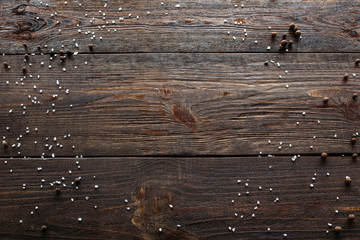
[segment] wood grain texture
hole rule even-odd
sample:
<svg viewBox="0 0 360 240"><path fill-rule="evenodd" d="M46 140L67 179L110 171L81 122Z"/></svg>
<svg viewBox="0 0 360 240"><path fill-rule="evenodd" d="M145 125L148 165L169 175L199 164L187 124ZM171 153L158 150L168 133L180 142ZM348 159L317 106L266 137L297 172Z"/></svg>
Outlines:
<svg viewBox="0 0 360 240"><path fill-rule="evenodd" d="M56 56L52 62L46 56L32 56L26 65L22 56L6 56L0 58L0 62L7 61L13 68L6 70L1 68L0 123L0 132L11 146L7 149L1 148L1 156L25 156L40 157L43 152L49 158L53 152L57 156L129 156L152 155L257 155L260 151L264 154L319 154L324 151L339 154L351 154L359 151L358 144L350 144L351 136L359 130L360 103L352 98L353 93L360 93L359 82L359 68L354 66L354 60L358 54L303 54L186 54L157 54L77 55L61 64ZM27 66L27 75L21 86L21 66ZM348 81L341 79L346 71L351 75ZM323 105L323 97L329 97L329 104ZM265 60L275 60L268 66L263 65ZM41 104L32 104L35 96ZM68 133L72 137L63 139ZM55 144L63 144L62 149ZM70 90L69 94L65 93L66 88ZM27 126L30 133L26 134ZM54 99L53 94L59 94ZM54 145L51 150L45 150ZM39 65L43 60L44 66ZM352 73L358 74L353 78Z"/></svg>
<svg viewBox="0 0 360 240"><path fill-rule="evenodd" d="M360 233L360 226L357 217L353 223L346 222L348 214L353 213L359 216L359 165L349 157L330 157L324 162L318 157L302 156L292 163L290 157L218 158L117 158L59 159L46 161L38 159L2 159L0 173L0 234L2 239L46 238L55 239L281 239L284 233L288 235L288 239L357 239ZM55 188L48 184L59 180L68 186L61 188L60 196L55 194ZM70 183L80 176L81 180L78 190ZM339 235L335 235L333 229L337 224L344 229ZM352 183L348 187L344 184L346 174L352 178ZM49 228L45 233L41 233L40 228L43 224ZM41 179L45 179L44 187L40 189ZM234 233L228 230L229 226L236 229ZM42 171L37 171L37 167L42 167ZM80 216L83 222L76 221ZM72 175L68 174L68 170L72 170ZM26 183L26 190L21 188ZM162 227L162 234L157 230ZM308 186L314 184L313 190ZM273 201L279 197L278 203ZM174 205L172 210L168 204ZM329 228L328 223L334 224ZM93 188L97 184L99 189Z"/></svg>
<svg viewBox="0 0 360 240"><path fill-rule="evenodd" d="M358 135L360 114L359 98L353 96L360 93L360 67L353 64L359 56L360 3L355 1L311 0L272 0L236 1L232 0L180 1L119 0L105 1L26 1L4 0L0 5L0 76L0 135L3 141L0 147L0 239L138 239L149 240L308 239L360 239L359 164L350 155L359 151L358 142L350 142L353 134ZM294 42L287 52L278 53L278 47L284 33ZM301 38L296 37L287 27L293 22L302 30ZM348 214L356 214L355 222L347 221ZM342 226L341 233L334 233L334 226ZM329 154L326 160L320 158L321 151ZM352 178L351 184L345 184L346 175ZM349 73L349 80L343 80L344 73ZM324 105L324 96L330 100ZM272 40L272 32L278 33ZM75 53L70 58L68 51Z"/></svg>
<svg viewBox="0 0 360 240"><path fill-rule="evenodd" d="M25 1L5 0L0 7L0 36L1 42L0 51L11 54L24 52L23 43L27 43L30 51L37 51L37 45L41 46L43 52L49 52L52 47L58 52L61 45L84 53L89 52L88 43L94 44L94 51L99 53L112 52L266 52L267 46L271 46L271 52L277 52L282 34L288 33L288 40L294 38L295 42L290 52L359 52L359 27L360 17L357 11L360 7L359 3L355 1L292 1L288 0L274 1L261 0L253 1L233 1L227 0L195 1L187 0L179 2L181 7L176 7L177 2L165 0L162 6L159 1L142 0L138 1L109 1L105 9L103 1L85 1L80 7L78 1L69 1L66 6L62 0L56 0L48 2L38 0L34 1ZM296 23L302 32L303 40L298 40L288 32L288 27L291 22ZM277 38L271 41L271 31L278 32ZM244 28L248 35L243 43ZM79 43L79 49L75 48L75 42ZM242 22L242 25L235 25L234 22ZM90 39L95 34L95 40ZM125 19L119 22L120 17ZM245 4L243 9L240 4ZM48 48L43 47L48 44ZM119 11L120 6L123 10Z"/></svg>

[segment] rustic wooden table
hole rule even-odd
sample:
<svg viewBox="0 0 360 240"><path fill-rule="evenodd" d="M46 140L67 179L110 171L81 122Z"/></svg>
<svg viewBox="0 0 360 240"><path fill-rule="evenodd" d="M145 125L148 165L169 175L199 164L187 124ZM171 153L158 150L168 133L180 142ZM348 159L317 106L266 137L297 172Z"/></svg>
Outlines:
<svg viewBox="0 0 360 240"><path fill-rule="evenodd" d="M176 1L122 0L51 0L2 0L0 8L0 90L0 132L2 139L0 170L0 239L223 239L360 239L360 220L352 215L360 215L360 167L354 154L360 150L357 141L360 115L359 103L355 94L360 93L360 35L360 3L356 1L310 0L205 0L201 1L181 0Z"/></svg>

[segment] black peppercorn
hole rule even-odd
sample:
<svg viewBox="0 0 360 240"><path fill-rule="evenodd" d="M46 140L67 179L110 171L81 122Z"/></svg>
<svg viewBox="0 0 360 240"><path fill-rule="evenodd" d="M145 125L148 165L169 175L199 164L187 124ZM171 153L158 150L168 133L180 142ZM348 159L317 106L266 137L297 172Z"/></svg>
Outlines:
<svg viewBox="0 0 360 240"><path fill-rule="evenodd" d="M335 226L334 231L337 233L341 232L342 230L341 226Z"/></svg>
<svg viewBox="0 0 360 240"><path fill-rule="evenodd" d="M359 66L360 62L360 59L359 58L355 60L355 65L358 66Z"/></svg>
<svg viewBox="0 0 360 240"><path fill-rule="evenodd" d="M295 23L291 23L289 26L289 30L294 30L295 26L296 26Z"/></svg>
<svg viewBox="0 0 360 240"><path fill-rule="evenodd" d="M287 44L287 40L282 40L280 44L285 47Z"/></svg>
<svg viewBox="0 0 360 240"><path fill-rule="evenodd" d="M353 214L349 214L348 216L348 220L351 221L355 220L355 215Z"/></svg>
<svg viewBox="0 0 360 240"><path fill-rule="evenodd" d="M346 176L345 178L345 182L348 186L352 181L352 179L348 176Z"/></svg>
<svg viewBox="0 0 360 240"><path fill-rule="evenodd" d="M326 104L329 102L329 98L328 97L324 97L323 99L323 103Z"/></svg>

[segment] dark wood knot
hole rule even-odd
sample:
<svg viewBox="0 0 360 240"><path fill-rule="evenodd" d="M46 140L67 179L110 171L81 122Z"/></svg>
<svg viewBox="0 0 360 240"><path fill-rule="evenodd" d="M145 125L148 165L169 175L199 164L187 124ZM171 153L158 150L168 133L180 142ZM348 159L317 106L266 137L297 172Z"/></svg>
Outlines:
<svg viewBox="0 0 360 240"><path fill-rule="evenodd" d="M175 105L174 105L172 109L173 117L174 115L175 119L182 123L186 126L191 129L196 129L197 127L197 120L191 112L187 109L181 106Z"/></svg>
<svg viewBox="0 0 360 240"><path fill-rule="evenodd" d="M16 35L16 38L24 39L28 40L33 38L33 33L40 30L45 26L48 24L46 19L39 17L37 13L32 11L37 8L36 7L28 5L29 4L22 4L13 8L12 11L14 15L13 17L8 19L7 23L8 25L12 25L14 29L13 33L17 34Z"/></svg>
<svg viewBox="0 0 360 240"><path fill-rule="evenodd" d="M28 4L23 4L19 5L12 9L12 12L17 15L21 15L25 13L26 7L27 9Z"/></svg>

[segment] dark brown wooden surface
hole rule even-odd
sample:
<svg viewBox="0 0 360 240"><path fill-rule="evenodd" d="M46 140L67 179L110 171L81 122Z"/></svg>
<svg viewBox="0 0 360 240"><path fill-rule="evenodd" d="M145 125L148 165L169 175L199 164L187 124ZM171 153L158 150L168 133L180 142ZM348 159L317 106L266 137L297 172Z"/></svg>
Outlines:
<svg viewBox="0 0 360 240"><path fill-rule="evenodd" d="M301 54L150 54L90 55L79 55L61 65L56 58L51 63L46 56L36 56L29 58L32 64L22 87L18 79L22 76L21 71L13 69L1 71L2 82L9 80L9 85L3 84L3 91L0 96L2 105L0 126L10 145L20 142L23 146L1 150L1 156L18 156L19 150L22 156L39 156L44 152L47 157L53 152L58 156L73 156L82 154L88 156L189 155L255 155L261 152L269 154L318 154L324 151L331 153L352 153L358 151L358 144L351 144L351 135L359 130L359 102L352 99L353 93L359 93L359 76L352 77L352 73L360 74L359 68L353 66L357 54ZM22 66L23 56L4 56L0 60L6 60L13 66ZM27 95L39 97L40 104L33 105ZM346 71L351 75L347 83L341 79ZM45 144L55 145L51 152L45 149ZM264 65L264 60L274 60L276 64ZM324 96L330 98L328 105L323 104ZM20 104L27 105L25 117ZM61 91L56 84L56 80L60 80ZM62 137L67 134L72 134L68 140ZM64 144L63 148L56 147L56 143ZM53 66L51 70L46 69L49 63ZM53 99L53 94L59 94L59 98ZM30 134L26 134L26 127L30 128ZM18 135L24 136L17 142ZM45 62L45 66L40 65L41 60ZM64 93L68 87L71 93ZM61 71L63 67L67 68L66 72ZM282 150L278 148L283 141ZM13 109L13 113L9 114L9 109Z"/></svg>
<svg viewBox="0 0 360 240"><path fill-rule="evenodd" d="M74 38L79 44L79 52L89 52L88 43L93 42L95 52L234 52L266 52L267 46L272 46L272 52L277 52L282 34L288 33L288 26L291 22L295 22L303 33L303 39L296 41L291 51L296 52L359 52L359 24L360 18L358 12L360 5L358 1L270 1L266 0L248 1L223 1L219 0L201 1L195 1L187 0L179 2L164 0L164 5L159 1L142 0L138 1L108 1L108 6L104 8L104 1L84 1L80 7L78 1L69 1L66 6L62 0L55 0L50 2L30 1L28 6L22 6L26 1L7 0L2 2L0 9L0 36L2 40L0 52L12 53L22 53L22 42L29 42L29 48L36 52L37 45L49 45L43 51L48 52L52 48L59 50L62 44L67 48L75 49ZM277 38L271 42L271 35L273 31L279 32ZM248 34L244 43L242 40L245 28ZM96 40L90 40L93 32ZM234 22L242 22L242 25L235 25ZM124 21L119 21L119 17L124 17ZM289 39L294 39L293 35L289 34ZM119 11L118 7L122 7L123 11ZM180 8L175 7L180 2ZM240 4L245 4L243 9ZM236 41L232 40L235 35ZM91 23L92 18L96 19Z"/></svg>
<svg viewBox="0 0 360 240"><path fill-rule="evenodd" d="M353 94L360 94L360 66L355 66L355 59L360 58L359 31L359 1L264 1L162 1L71 1L19 1L7 0L0 3L0 135L9 147L0 146L0 239L130 239L283 239L287 233L287 239L359 239L359 165L350 155L359 152L358 142L351 143L352 134L358 135L360 114L359 101ZM295 42L287 52L277 52L283 34ZM302 32L300 39L287 28L293 21ZM77 190L72 182L81 175L81 181ZM357 216L354 222L349 222L346 217L352 213ZM351 185L345 185L345 176L353 178ZM342 226L342 233L334 233L334 226ZM330 155L325 161L320 158L322 151ZM41 232L41 225L47 225L47 231ZM62 52L66 55L64 62L60 62ZM277 32L276 39L271 38L271 32ZM65 54L69 51L74 53L71 58ZM328 104L322 103L325 97L329 98ZM349 80L342 80L347 72ZM61 194L56 195L57 186Z"/></svg>
<svg viewBox="0 0 360 240"><path fill-rule="evenodd" d="M357 218L353 223L347 223L347 214L359 212L359 165L349 157L330 157L324 162L318 157L302 156L293 163L290 157L216 158L109 158L60 159L44 161L40 159L10 160L6 164L1 160L0 203L0 232L8 239L24 237L59 239L256 239L282 239L284 232L291 239L307 239L338 238L327 224L340 225L345 230L338 236L347 239L358 239L360 228ZM60 196L56 196L54 188L48 184L58 180L67 185L61 188ZM82 178L77 191L71 183L78 176ZM345 185L345 175L351 176L353 183L349 186ZM44 223L49 230L43 235L39 229ZM40 189L41 179L45 179L44 188ZM236 229L234 233L228 230L229 226ZM81 224L77 221L79 217L83 218ZM38 172L37 167L42 167L42 171ZM256 211L257 201L261 201ZM21 189L25 182L26 190ZM280 202L273 202L278 197ZM157 230L162 227L162 234ZM314 184L313 190L308 186ZM8 173L11 168L14 173ZM72 170L71 176L67 170ZM87 195L90 200L84 200ZM173 210L168 206L173 204ZM131 207L128 212L125 207ZM236 180L243 180L240 184ZM93 188L97 184L99 189ZM245 186L246 181L250 186Z"/></svg>

